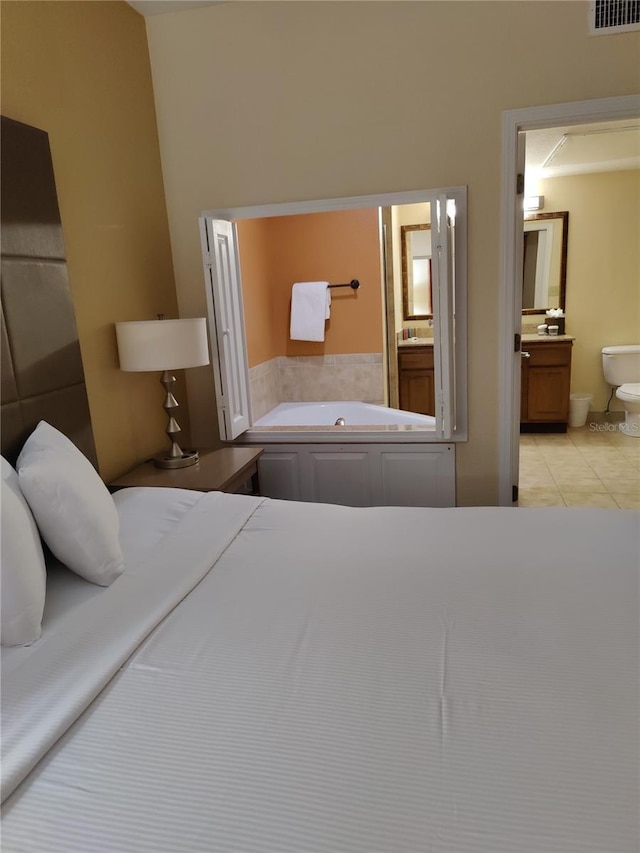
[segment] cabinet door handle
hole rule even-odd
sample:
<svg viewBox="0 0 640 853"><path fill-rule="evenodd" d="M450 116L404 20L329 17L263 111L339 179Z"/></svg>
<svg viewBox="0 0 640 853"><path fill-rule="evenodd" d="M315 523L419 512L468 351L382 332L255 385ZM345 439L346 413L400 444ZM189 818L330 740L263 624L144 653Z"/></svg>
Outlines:
<svg viewBox="0 0 640 853"><path fill-rule="evenodd" d="M521 354L522 358L530 358L531 356L530 352L526 351L521 351Z"/></svg>

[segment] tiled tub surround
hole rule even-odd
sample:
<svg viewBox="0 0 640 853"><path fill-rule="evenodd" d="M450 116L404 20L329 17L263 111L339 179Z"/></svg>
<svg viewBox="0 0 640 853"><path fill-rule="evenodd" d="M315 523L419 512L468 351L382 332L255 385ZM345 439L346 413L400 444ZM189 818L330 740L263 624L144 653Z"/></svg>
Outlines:
<svg viewBox="0 0 640 853"><path fill-rule="evenodd" d="M368 353L341 354L305 357L278 357L249 369L249 382L253 420L261 418L281 402L324 402L334 400L356 400L380 405L384 404L383 358L381 353Z"/></svg>
<svg viewBox="0 0 640 853"><path fill-rule="evenodd" d="M280 378L278 364L278 357L249 368L249 393L251 402L252 420L256 420L266 414L282 401L280 387Z"/></svg>

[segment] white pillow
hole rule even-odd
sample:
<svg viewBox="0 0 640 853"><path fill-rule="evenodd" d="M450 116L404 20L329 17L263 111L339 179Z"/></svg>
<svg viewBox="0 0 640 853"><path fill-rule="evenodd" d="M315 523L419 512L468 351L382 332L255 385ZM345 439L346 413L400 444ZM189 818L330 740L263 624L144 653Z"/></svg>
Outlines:
<svg viewBox="0 0 640 853"><path fill-rule="evenodd" d="M39 639L46 592L46 568L39 533L28 505L20 489L17 475L12 466L1 456L1 493L0 589L1 613L0 639L3 646L26 645Z"/></svg>
<svg viewBox="0 0 640 853"><path fill-rule="evenodd" d="M70 569L89 581L107 587L125 570L119 540L119 518L112 498L93 466L69 439L45 421L41 421L26 442L18 458L17 465L20 487L30 507L43 538L55 556Z"/></svg>

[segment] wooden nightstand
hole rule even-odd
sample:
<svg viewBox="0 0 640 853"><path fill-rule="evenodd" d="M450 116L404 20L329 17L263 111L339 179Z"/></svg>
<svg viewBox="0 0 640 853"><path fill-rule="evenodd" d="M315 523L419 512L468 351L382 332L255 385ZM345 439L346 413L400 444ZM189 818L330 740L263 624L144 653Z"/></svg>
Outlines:
<svg viewBox="0 0 640 853"><path fill-rule="evenodd" d="M200 450L199 462L186 468L166 469L156 467L152 461L145 462L110 483L109 487L111 491L126 487L140 486L181 488L202 491L238 492L250 480L252 494L260 495L258 460L264 449L253 447L227 447L217 450Z"/></svg>

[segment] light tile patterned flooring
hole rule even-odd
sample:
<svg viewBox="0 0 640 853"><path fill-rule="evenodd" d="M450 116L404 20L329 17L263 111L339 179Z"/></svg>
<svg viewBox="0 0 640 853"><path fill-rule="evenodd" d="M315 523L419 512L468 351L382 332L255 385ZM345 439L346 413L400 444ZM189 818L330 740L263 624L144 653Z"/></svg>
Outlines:
<svg viewBox="0 0 640 853"><path fill-rule="evenodd" d="M569 428L567 434L520 434L520 461L519 506L589 506L630 509L640 509L640 438L625 436L618 428L618 423L592 423L580 428Z"/></svg>

